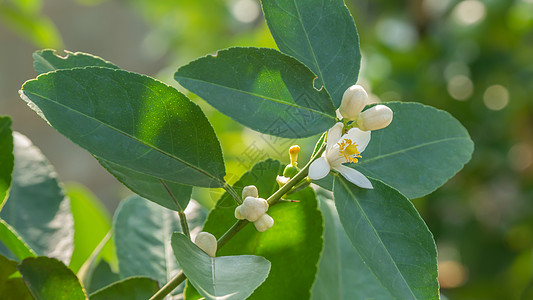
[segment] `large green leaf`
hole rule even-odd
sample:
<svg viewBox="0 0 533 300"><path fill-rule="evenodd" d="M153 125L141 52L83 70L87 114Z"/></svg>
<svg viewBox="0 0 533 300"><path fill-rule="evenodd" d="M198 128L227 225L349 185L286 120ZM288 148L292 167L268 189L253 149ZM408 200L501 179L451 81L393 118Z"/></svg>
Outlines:
<svg viewBox="0 0 533 300"><path fill-rule="evenodd" d="M157 282L149 278L143 277L132 277L116 282L102 289L97 291L89 296L89 300L144 300L148 299L160 289Z"/></svg>
<svg viewBox="0 0 533 300"><path fill-rule="evenodd" d="M12 182L8 198L0 215L38 255L44 255L54 257L68 263L73 251L74 227L69 200L59 184L56 172L37 147L35 147L27 137L15 132L14 136L14 149L15 163Z"/></svg>
<svg viewBox="0 0 533 300"><path fill-rule="evenodd" d="M466 129L454 118L447 112L428 106L416 103L391 102L386 104L394 111L394 118L391 124L384 129L372 132L372 138L367 148L362 154L363 158L356 164L350 165L369 177L376 178L397 189L410 199L417 198L429 194L445 183L450 178L463 168L464 164L470 160L474 145Z"/></svg>
<svg viewBox="0 0 533 300"><path fill-rule="evenodd" d="M78 67L97 66L105 67L114 69L118 69L118 67L111 63L99 57L89 54L78 52L73 53L65 50L66 56L62 57L57 55L54 50L47 49L45 50L38 50L32 54L34 60L33 65L35 70L38 75L49 72L61 69L69 69Z"/></svg>
<svg viewBox="0 0 533 300"><path fill-rule="evenodd" d="M321 87L323 84L331 96L336 107L340 106L343 93L350 86L356 83L360 66L361 56L357 31L353 20L347 8L342 0L290 0L286 1L274 0L261 0L267 24L279 49L283 52L298 59L310 68L319 77L315 85Z"/></svg>
<svg viewBox="0 0 533 300"><path fill-rule="evenodd" d="M316 76L305 66L298 61L273 49L261 48L232 48L219 51L216 56L206 56L181 67L175 74L175 79L182 85L205 100L217 109L240 123L260 132L282 137L293 138L307 137L328 130L335 122L335 110L328 94L325 90L318 90L313 87L313 81Z"/></svg>
<svg viewBox="0 0 533 300"><path fill-rule="evenodd" d="M26 244L15 230L10 226L4 220L0 219L0 253L9 256L14 255L18 260L22 260L28 257L36 256L33 250Z"/></svg>
<svg viewBox="0 0 533 300"><path fill-rule="evenodd" d="M195 286L206 299L245 299L269 276L270 262L262 257L250 255L211 257L204 252L193 243L187 237L180 233L174 233L172 236L172 248L180 266L190 282Z"/></svg>
<svg viewBox="0 0 533 300"><path fill-rule="evenodd" d="M103 166L121 182L137 194L162 206L177 211L184 211L188 204L192 193L192 186L184 185L165 180L143 173L132 170L102 159L97 157L99 163ZM172 193L173 197L168 192Z"/></svg>
<svg viewBox="0 0 533 300"><path fill-rule="evenodd" d="M38 300L68 300L87 299L83 288L74 273L69 269L60 261L53 258L45 257L38 257L34 258L27 258L17 267L24 281L33 295Z"/></svg>
<svg viewBox="0 0 533 300"><path fill-rule="evenodd" d="M96 157L100 164L101 164L120 181L136 193L167 208L180 211L184 210L190 199L190 195L192 191L192 187L183 185L168 181L143 173L135 171L103 159ZM53 50L43 50L37 51L33 54L35 71L39 74L45 73L50 71L80 67L98 66L112 68L117 68L115 65L101 58L92 55L79 52L74 53L66 51L67 57L58 57ZM176 198L177 204L169 194L163 184L164 183Z"/></svg>
<svg viewBox="0 0 533 300"><path fill-rule="evenodd" d="M100 260L98 263L84 281L84 286L89 294L93 293L115 282L120 281L120 275L112 270L109 264L104 260Z"/></svg>
<svg viewBox="0 0 533 300"><path fill-rule="evenodd" d="M335 176L334 185L334 197L337 210L342 225L353 246L362 259L391 297L399 299L439 299L439 285L437 279L437 258L436 247L431 233L418 213L409 200L396 190L377 180L371 180L374 189L361 189L352 184L341 176Z"/></svg>
<svg viewBox="0 0 533 300"><path fill-rule="evenodd" d="M328 199L333 198L333 195L323 196L319 190L318 195L320 206L324 219L325 226L324 243L325 244L319 265L319 269L313 289L312 299L322 300L376 299L385 300L394 299L383 287L361 258L352 245L341 224L333 201Z"/></svg>
<svg viewBox="0 0 533 300"><path fill-rule="evenodd" d="M224 182L225 169L220 146L213 129L199 107L173 88L149 77L125 71L99 67L87 67L82 69L66 69L40 75L37 79L26 82L22 87L21 96L36 112L44 118L58 131L97 157L112 162L141 173L174 182L207 187L221 187Z"/></svg>
<svg viewBox="0 0 533 300"><path fill-rule="evenodd" d="M68 267L76 273L83 264L90 256L98 245L107 234L111 228L111 217L101 202L85 187L79 184L69 184L66 189L71 203L71 208L74 221L74 249L70 263ZM114 257L114 250L112 246L106 246L101 253L102 257L108 261L113 261ZM111 242L107 245L113 245Z"/></svg>
<svg viewBox="0 0 533 300"><path fill-rule="evenodd" d="M223 247L218 251L218 255L239 255L250 254L262 256L271 262L270 277L251 295L250 299L309 299L323 243L322 237L323 231L322 217L317 208L317 202L312 189L305 189L300 192L290 195L289 199L301 201L299 202L281 202L269 208L268 213L275 221L274 226L265 232L259 233L252 224L248 224ZM284 166L277 161L271 160L266 160L255 165L252 170L246 173L235 183L234 188L239 194L246 185L255 185L258 189L260 197L266 198L278 189L275 177L282 172ZM226 193L221 198L209 215L203 230L212 233L218 238L235 222L234 212L236 205L234 200ZM187 286L186 295L188 299L197 299L198 295L193 298L194 292Z"/></svg>
<svg viewBox="0 0 533 300"><path fill-rule="evenodd" d="M13 149L13 142L11 126L12 120L8 117L0 117L0 210L1 210L9 188L10 187L14 162Z"/></svg>

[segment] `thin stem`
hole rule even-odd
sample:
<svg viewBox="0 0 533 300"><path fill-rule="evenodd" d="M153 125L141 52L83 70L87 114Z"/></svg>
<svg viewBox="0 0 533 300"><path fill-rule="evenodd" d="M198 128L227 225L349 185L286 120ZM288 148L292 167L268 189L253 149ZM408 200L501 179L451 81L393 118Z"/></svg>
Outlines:
<svg viewBox="0 0 533 300"><path fill-rule="evenodd" d="M303 169L292 178L285 185L279 189L267 199L270 206L275 205L281 198L285 194L289 191L304 178L307 176L310 164L324 152L326 146L324 143L321 147L309 161ZM155 294L149 300L160 300L175 289L179 285L187 278L182 272L180 272ZM238 220L233 226L224 233L217 242L217 250L226 244L234 236L250 222L246 220ZM241 200L233 189L227 183L222 187L231 194L236 201L241 205Z"/></svg>
<svg viewBox="0 0 533 300"><path fill-rule="evenodd" d="M189 239L191 239L190 232L187 220L186 215L183 211L179 211L178 214L180 220L182 231Z"/></svg>
<svg viewBox="0 0 533 300"><path fill-rule="evenodd" d="M182 271L181 271L173 278L152 296L149 300L160 300L164 299L164 297L170 293L183 282L186 278L186 277Z"/></svg>
<svg viewBox="0 0 533 300"><path fill-rule="evenodd" d="M239 205L242 204L242 200L241 199L237 193L228 183L224 183L223 187L234 199Z"/></svg>

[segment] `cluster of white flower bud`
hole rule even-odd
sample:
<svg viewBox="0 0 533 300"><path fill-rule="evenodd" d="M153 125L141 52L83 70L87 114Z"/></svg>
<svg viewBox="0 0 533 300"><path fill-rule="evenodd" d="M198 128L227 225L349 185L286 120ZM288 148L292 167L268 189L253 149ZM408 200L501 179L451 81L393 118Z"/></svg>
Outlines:
<svg viewBox="0 0 533 300"><path fill-rule="evenodd" d="M215 257L217 249L217 241L215 237L215 236L210 233L206 232L201 232L196 236L195 240L195 244L207 254L212 257Z"/></svg>
<svg viewBox="0 0 533 300"><path fill-rule="evenodd" d="M242 193L243 203L235 208L235 217L238 219L245 219L253 223L258 231L263 232L267 230L273 226L274 220L267 213L269 206L268 202L264 198L259 198L257 189L254 185L244 187Z"/></svg>
<svg viewBox="0 0 533 300"><path fill-rule="evenodd" d="M381 129L387 127L392 121L393 117L393 113L391 109L384 105L376 105L364 111L362 110L368 103L368 95L362 86L358 85L353 85L346 90L343 96L339 110L340 115L347 121L354 121L361 130L368 131Z"/></svg>

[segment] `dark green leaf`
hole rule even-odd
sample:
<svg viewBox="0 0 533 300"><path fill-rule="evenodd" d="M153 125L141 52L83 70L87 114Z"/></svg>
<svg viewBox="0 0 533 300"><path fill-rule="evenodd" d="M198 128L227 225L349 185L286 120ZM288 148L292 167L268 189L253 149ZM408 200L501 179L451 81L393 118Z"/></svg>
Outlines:
<svg viewBox="0 0 533 300"><path fill-rule="evenodd" d="M118 67L111 63L99 57L89 54L78 52L73 53L65 50L66 56L62 57L56 54L54 50L47 49L45 50L38 50L32 54L34 60L33 65L35 70L38 75L49 72L61 69L69 69L78 67L97 66L105 67L113 69L118 69Z"/></svg>
<svg viewBox="0 0 533 300"><path fill-rule="evenodd" d="M397 189L410 199L417 198L429 194L442 185L450 178L463 168L464 164L470 160L474 145L466 129L454 118L447 112L417 103L390 102L385 104L393 110L394 114L393 122L384 129L372 132L372 138L367 148L362 154L363 158L356 164L349 165L370 177L376 178Z"/></svg>
<svg viewBox="0 0 533 300"><path fill-rule="evenodd" d="M360 66L361 56L357 31L353 20L343 0L330 0L326 1L308 0L291 0L287 1L271 0L262 0L262 5L267 23L279 49L283 52L299 60L309 67L319 78L314 85L319 87L324 85L331 96L336 107L340 106L343 93L350 86L356 83Z"/></svg>
<svg viewBox="0 0 533 300"><path fill-rule="evenodd" d="M5 220L0 219L0 253L7 255L12 254L20 260L36 255L32 249L26 244L15 230L4 221ZM2 249L4 245L8 249ZM5 252L7 250L10 252Z"/></svg>
<svg viewBox="0 0 533 300"><path fill-rule="evenodd" d="M393 299L380 283L362 260L352 245L341 224L333 201L329 199L334 195L328 195L327 199L319 194L320 206L325 222L325 247L319 265L319 269L313 290L313 299L328 300L374 299L386 300Z"/></svg>
<svg viewBox="0 0 533 300"><path fill-rule="evenodd" d="M205 253L181 233L174 233L172 236L172 248L180 266L190 282L195 286L206 299L246 299L258 286L262 284L269 274L270 266L270 262L262 257L250 255L215 257L211 257Z"/></svg>
<svg viewBox="0 0 533 300"><path fill-rule="evenodd" d="M70 199L72 213L74 221L74 249L70 263L68 267L76 273L83 264L90 256L101 241L111 229L111 217L103 205L88 189L81 185L77 184L69 184L67 187L67 193ZM102 257L108 261L112 261L114 257L114 248L109 246L102 249Z"/></svg>
<svg viewBox="0 0 533 300"><path fill-rule="evenodd" d="M80 283L74 273L61 262L53 258L45 257L38 257L34 258L27 258L17 267L24 281L35 298L39 300L68 300L87 299L84 291Z"/></svg>
<svg viewBox="0 0 533 300"><path fill-rule="evenodd" d="M222 187L225 168L219 143L211 126L199 107L173 88L149 77L125 71L98 67L88 67L81 69L60 70L40 75L37 79L26 82L22 88L21 95L37 113L44 117L54 128L97 157L120 165L131 170L169 181L207 187Z"/></svg>
<svg viewBox="0 0 533 300"><path fill-rule="evenodd" d="M192 186L183 185L172 182L171 181L163 180L145 173L140 173L105 160L97 158L100 164L103 166L121 182L137 194L162 206L177 211L184 211L188 204L189 203L192 191ZM173 199L165 187L165 184L171 192L176 200Z"/></svg>
<svg viewBox="0 0 533 300"><path fill-rule="evenodd" d="M89 296L89 300L144 300L148 299L160 289L157 282L149 278L143 277L131 277L112 284L102 289L97 291Z"/></svg>
<svg viewBox="0 0 533 300"><path fill-rule="evenodd" d="M11 183L13 167L14 163L13 148L13 142L11 126L12 120L8 117L0 117L0 210L1 210L9 188Z"/></svg>
<svg viewBox="0 0 533 300"><path fill-rule="evenodd" d="M15 163L12 182L8 198L3 209L0 213L0 217L6 221L38 255L44 255L54 257L68 263L73 252L74 226L69 201L59 184L56 172L37 147L35 147L27 137L15 132L14 136L14 149Z"/></svg>
<svg viewBox="0 0 533 300"><path fill-rule="evenodd" d="M2 300L34 300L34 298L31 294L26 285L20 277L13 277L15 278L10 278L6 280L3 284L0 284L0 295Z"/></svg>
<svg viewBox="0 0 533 300"><path fill-rule="evenodd" d="M175 74L175 79L182 85L205 100L217 109L236 121L257 131L277 136L291 138L299 138L311 136L329 129L335 122L335 110L328 94L325 90L318 90L313 87L313 81L316 76L305 66L293 58L285 55L273 49L261 48L232 48L225 50L219 51L216 56L206 56L180 68Z"/></svg>
<svg viewBox="0 0 533 300"><path fill-rule="evenodd" d="M323 243L322 237L323 231L322 218L317 208L317 202L312 189L305 189L299 192L290 195L290 199L301 201L292 203L288 202L279 203L269 208L268 213L274 220L274 227L260 234L255 228L253 224L249 224L222 248L218 251L218 255L239 255L250 254L262 256L271 262L270 277L251 295L250 299L309 299ZM240 194L244 186L255 185L258 189L260 197L266 198L278 189L278 185L275 180L277 175L283 171L283 166L278 161L268 160L257 164L237 181L233 187ZM234 211L236 206L235 202L228 194L224 194L218 202L215 209L210 212L203 230L212 233L218 238L235 223ZM186 291L187 298L193 299L194 291L187 286Z"/></svg>
<svg viewBox="0 0 533 300"><path fill-rule="evenodd" d="M334 185L334 195L336 207L341 223L353 246L371 271L391 297L399 299L439 299L439 285L437 279L437 257L436 248L432 235L414 207L407 198L394 189L377 180L371 180L374 189L360 189L340 176L335 176Z"/></svg>
<svg viewBox="0 0 533 300"><path fill-rule="evenodd" d="M0 286L14 273L17 271L17 265L18 263L9 259L2 255L0 255Z"/></svg>

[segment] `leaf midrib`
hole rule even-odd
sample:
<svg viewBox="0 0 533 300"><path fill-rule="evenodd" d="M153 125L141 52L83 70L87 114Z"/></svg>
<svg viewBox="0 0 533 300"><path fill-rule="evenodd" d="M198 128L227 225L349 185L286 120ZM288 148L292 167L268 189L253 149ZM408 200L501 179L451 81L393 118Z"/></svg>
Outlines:
<svg viewBox="0 0 533 300"><path fill-rule="evenodd" d="M195 170L200 173L210 178L219 183L224 183L224 182L200 168L193 165L179 158L149 144L115 127L109 125L105 123L100 120L88 115L82 113L70 107L46 97L26 90L22 90L23 94L27 93L41 98L62 107L79 115L85 117L98 123L102 126L109 128L129 138L146 146L147 147L181 163L190 168ZM36 104L32 100L32 103ZM147 175L154 176L149 174Z"/></svg>
<svg viewBox="0 0 533 300"><path fill-rule="evenodd" d="M301 106L269 97L238 89L207 81L190 77L186 77L177 75L175 77L184 79L192 81L200 82L218 87L224 89L230 90L231 91L240 93L270 101L280 104L292 107L299 109L306 110L318 114L322 115L334 120L336 118L324 112L309 108Z"/></svg>
<svg viewBox="0 0 533 300"><path fill-rule="evenodd" d="M350 195L354 200L354 201L361 211L362 215L370 226L379 243L385 250L402 280L404 282L414 299L417 299L408 283L399 269L398 266L385 245L381 239L377 231L371 222L366 213L355 196L352 192L347 184L342 179L338 178L336 179L341 182L341 183L345 189ZM387 286L384 285L379 276L375 276L384 288L388 291L390 295L394 297ZM375 272L371 269L373 268L369 268L373 273Z"/></svg>

